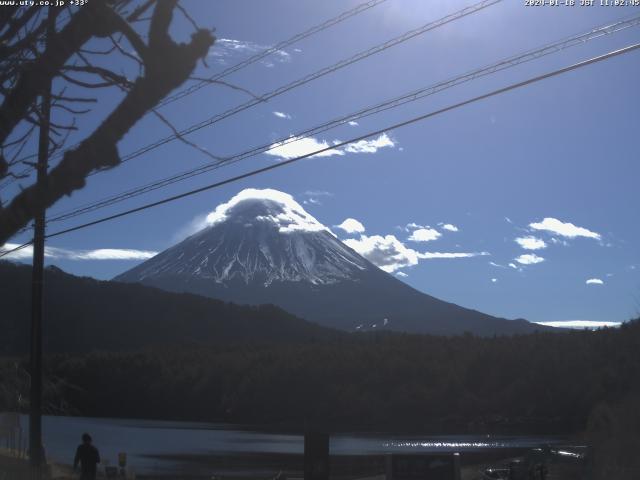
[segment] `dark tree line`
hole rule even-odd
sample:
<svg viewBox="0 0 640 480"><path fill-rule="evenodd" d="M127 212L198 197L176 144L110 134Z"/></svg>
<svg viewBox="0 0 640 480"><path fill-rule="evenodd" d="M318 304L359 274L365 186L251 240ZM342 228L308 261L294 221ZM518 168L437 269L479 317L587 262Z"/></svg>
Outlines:
<svg viewBox="0 0 640 480"><path fill-rule="evenodd" d="M195 295L172 293L141 285L102 281L70 275L54 267L48 267L45 272L46 289L45 300L44 351L50 353L83 353L95 350L123 351L163 345L183 345L204 346L238 344L310 342L319 339L331 339L345 334L299 319L275 306L241 306ZM26 355L29 347L29 318L31 303L29 285L32 276L29 266L0 261L0 355Z"/></svg>
<svg viewBox="0 0 640 480"><path fill-rule="evenodd" d="M213 421L270 425L298 429L309 421L319 421L336 429L436 432L533 432L543 433L584 431L592 414L604 405L625 401L640 392L640 321L635 321L616 329L559 333L541 333L509 337L483 338L467 335L450 338L386 333L354 335L300 345L189 347L153 348L135 352L98 352L82 355L53 355L46 360L49 376L65 381L64 400L83 415Z"/></svg>

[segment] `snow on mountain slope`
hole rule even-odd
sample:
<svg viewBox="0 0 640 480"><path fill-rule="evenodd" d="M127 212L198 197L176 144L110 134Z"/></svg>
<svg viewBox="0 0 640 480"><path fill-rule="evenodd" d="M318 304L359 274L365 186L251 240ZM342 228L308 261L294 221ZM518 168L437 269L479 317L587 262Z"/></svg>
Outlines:
<svg viewBox="0 0 640 480"><path fill-rule="evenodd" d="M341 242L323 225L310 215L288 194L274 190L262 190L248 189L235 196L228 202L220 205L207 217L205 228L116 279L127 281L142 281L150 277L172 275L188 276L222 283L240 278L244 283L259 282L266 286L281 281L306 282L316 285L331 284L354 276L357 271L376 268Z"/></svg>
<svg viewBox="0 0 640 480"><path fill-rule="evenodd" d="M175 292L187 292L241 304L274 304L300 317L322 325L349 331L372 329L389 329L413 333L459 334L467 331L483 335L521 333L544 328L522 320L513 321L497 318L443 301L416 290L372 264L338 239L330 230L309 214L288 194L274 190L247 189L219 206L207 217L202 229L181 242L117 277L116 281L142 283Z"/></svg>

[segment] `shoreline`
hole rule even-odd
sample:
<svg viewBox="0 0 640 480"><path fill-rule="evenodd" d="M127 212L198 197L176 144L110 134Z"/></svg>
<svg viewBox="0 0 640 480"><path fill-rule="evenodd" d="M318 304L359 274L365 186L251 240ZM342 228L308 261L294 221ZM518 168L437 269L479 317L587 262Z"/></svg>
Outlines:
<svg viewBox="0 0 640 480"><path fill-rule="evenodd" d="M280 472L288 478L302 478L304 458L302 454L235 454L214 453L210 454L186 454L148 455L144 457L173 462L177 470L166 474L144 473L138 474L136 478L149 480L153 479L172 480L180 478L209 479L213 476L219 479L229 478L240 479L260 478L265 479L274 477ZM346 480L385 477L386 453L376 455L330 455L330 466L331 478L338 478ZM522 456L529 449L523 448L499 448L460 452L460 460L462 475L461 480L472 480L477 472L487 466L507 463L514 458Z"/></svg>

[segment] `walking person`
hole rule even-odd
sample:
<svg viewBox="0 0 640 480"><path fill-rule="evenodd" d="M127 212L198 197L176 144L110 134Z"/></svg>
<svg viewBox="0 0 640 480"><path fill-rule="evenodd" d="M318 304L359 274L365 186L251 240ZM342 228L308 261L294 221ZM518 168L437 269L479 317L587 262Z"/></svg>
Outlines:
<svg viewBox="0 0 640 480"><path fill-rule="evenodd" d="M98 450L95 446L92 445L92 437L87 433L82 434L82 444L77 448L74 460L74 470L77 470L79 463L81 467L81 480L95 480L97 472L97 464L100 463L100 458Z"/></svg>

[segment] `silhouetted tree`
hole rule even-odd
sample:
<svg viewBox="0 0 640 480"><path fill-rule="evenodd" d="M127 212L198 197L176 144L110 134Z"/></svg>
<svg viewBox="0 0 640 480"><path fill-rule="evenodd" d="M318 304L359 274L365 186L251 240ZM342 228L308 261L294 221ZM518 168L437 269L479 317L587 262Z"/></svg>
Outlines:
<svg viewBox="0 0 640 480"><path fill-rule="evenodd" d="M121 163L117 145L126 133L170 92L189 79L199 60L205 56L215 39L210 30L196 28L189 43L177 43L168 35L174 13L178 9L192 21L176 0L146 1L122 0L92 0L74 9L27 7L3 7L0 11L0 93L2 97L0 108L0 178L25 178L25 164L29 165L22 153L40 122L38 99L51 79L55 80L52 109L62 118L51 121L50 151L64 151L60 161L49 171L45 204L47 208L64 196L84 187L87 175L97 170L113 168ZM99 103L95 97L70 94L69 90L92 89L116 88L122 91L122 99L103 119L99 125L71 148L65 151L64 142L68 133L77 129L75 118ZM0 246L34 218L37 190L35 184L25 187L5 205L0 206ZM133 81L113 68L123 66L128 61L139 66L139 75ZM44 42L48 15L56 15L56 31ZM168 121L156 112L161 119L171 127Z"/></svg>

